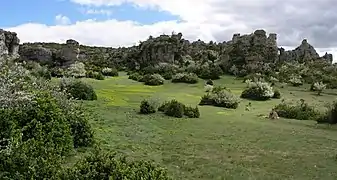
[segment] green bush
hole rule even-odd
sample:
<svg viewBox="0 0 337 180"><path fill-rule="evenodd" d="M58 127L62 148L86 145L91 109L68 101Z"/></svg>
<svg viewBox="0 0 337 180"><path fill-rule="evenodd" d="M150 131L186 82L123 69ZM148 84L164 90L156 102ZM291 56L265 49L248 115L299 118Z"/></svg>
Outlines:
<svg viewBox="0 0 337 180"><path fill-rule="evenodd" d="M303 83L301 79L296 77L292 77L289 81L289 83L290 83L295 87L297 87L303 85Z"/></svg>
<svg viewBox="0 0 337 180"><path fill-rule="evenodd" d="M190 118L198 118L200 117L200 113L198 107L196 106L195 108L189 107L185 107L184 110L184 115Z"/></svg>
<svg viewBox="0 0 337 180"><path fill-rule="evenodd" d="M279 90L275 89L274 92L274 94L272 98L276 99L280 99L281 98L281 94Z"/></svg>
<svg viewBox="0 0 337 180"><path fill-rule="evenodd" d="M149 85L154 86L163 85L165 80L160 74L153 74L151 75L145 75L142 80L143 82L144 80L145 85Z"/></svg>
<svg viewBox="0 0 337 180"><path fill-rule="evenodd" d="M97 100L97 96L92 86L81 81L76 79L67 79L63 78L60 83L60 86L61 90L64 90L74 98L78 100Z"/></svg>
<svg viewBox="0 0 337 180"><path fill-rule="evenodd" d="M166 72L162 74L163 78L166 80L171 80L173 77L173 73L171 72Z"/></svg>
<svg viewBox="0 0 337 180"><path fill-rule="evenodd" d="M104 80L105 78L103 74L99 72L95 72L92 74L94 74L93 78L97 80Z"/></svg>
<svg viewBox="0 0 337 180"><path fill-rule="evenodd" d="M235 109L238 108L239 102L240 102L239 98L227 90L223 88L218 87L213 89L212 92L207 93L203 96L202 97L200 102L199 105L210 105L220 107Z"/></svg>
<svg viewBox="0 0 337 180"><path fill-rule="evenodd" d="M242 98L254 100L268 100L274 96L274 92L272 87L267 83L263 82L251 82L250 84L249 82L249 87L242 92L241 97Z"/></svg>
<svg viewBox="0 0 337 180"><path fill-rule="evenodd" d="M1 89L0 94L1 99L0 110L0 179L52 179L56 177L57 173L61 171L64 164L63 159L74 147L87 146L92 143L92 132L87 120L88 117L83 108L71 99L70 101L65 93L60 92L58 88L48 81L38 80L19 64L6 60L0 62L0 85Z"/></svg>
<svg viewBox="0 0 337 180"><path fill-rule="evenodd" d="M107 76L114 76L112 77L117 76L118 76L118 70L115 68L103 68L101 72L102 72L102 75Z"/></svg>
<svg viewBox="0 0 337 180"><path fill-rule="evenodd" d="M143 76L136 72L137 73L133 73L129 75L128 79L131 79L136 81L140 81L143 77Z"/></svg>
<svg viewBox="0 0 337 180"><path fill-rule="evenodd" d="M100 72L92 71L87 71L86 74L87 79L88 78L92 78L98 80L104 80L105 79L104 75Z"/></svg>
<svg viewBox="0 0 337 180"><path fill-rule="evenodd" d="M319 117L318 117L316 121L318 122L316 123L322 123L333 124L337 124L337 102L333 102L331 106L329 108L327 112L323 114Z"/></svg>
<svg viewBox="0 0 337 180"><path fill-rule="evenodd" d="M223 73L222 68L221 70L220 66L211 64L211 65L205 67L203 66L199 67L197 71L196 72L198 76L199 77L203 79L211 79L213 80L220 79L220 77Z"/></svg>
<svg viewBox="0 0 337 180"><path fill-rule="evenodd" d="M171 100L165 107L165 109L164 113L168 116L180 118L182 118L184 114L184 111L185 105L175 100Z"/></svg>
<svg viewBox="0 0 337 180"><path fill-rule="evenodd" d="M275 110L280 117L288 118L289 119L308 120L317 120L321 115L321 113L315 109L316 108L310 106L306 103L303 101L299 102L301 103L295 105L291 105L284 103L282 103L276 106L275 109Z"/></svg>
<svg viewBox="0 0 337 180"><path fill-rule="evenodd" d="M119 157L115 154L109 153L104 153L97 150L97 151L87 156L83 159L75 164L74 168L70 168L63 172L60 177L62 179L90 179L105 180L112 179L117 180L128 179L139 180L143 179L164 180L168 180L172 179L168 175L166 170L148 161L130 161L123 157Z"/></svg>
<svg viewBox="0 0 337 180"><path fill-rule="evenodd" d="M89 123L89 116L84 110L81 106L72 105L72 107L65 107L63 112L69 122L70 127L73 138L74 148L81 147L88 147L92 145L93 145L94 141L94 136L93 138L94 133Z"/></svg>
<svg viewBox="0 0 337 180"><path fill-rule="evenodd" d="M32 100L36 103L29 103L19 108L5 108L0 110L0 136L1 140L0 147L0 179L33 179L52 178L59 168L61 159L58 157L66 155L73 149L73 143L70 128L66 118L56 100L50 93L38 92Z"/></svg>
<svg viewBox="0 0 337 180"><path fill-rule="evenodd" d="M198 83L198 76L196 74L192 73L179 73L174 76L173 75L172 82L175 83L186 83L193 84Z"/></svg>
<svg viewBox="0 0 337 180"><path fill-rule="evenodd" d="M140 113L143 114L151 114L156 112L156 108L155 105L148 100L143 100L142 102L141 100L140 109Z"/></svg>
<svg viewBox="0 0 337 180"><path fill-rule="evenodd" d="M55 67L51 69L51 75L52 77L56 77L60 78L64 76L65 73L63 69L61 68L59 68Z"/></svg>

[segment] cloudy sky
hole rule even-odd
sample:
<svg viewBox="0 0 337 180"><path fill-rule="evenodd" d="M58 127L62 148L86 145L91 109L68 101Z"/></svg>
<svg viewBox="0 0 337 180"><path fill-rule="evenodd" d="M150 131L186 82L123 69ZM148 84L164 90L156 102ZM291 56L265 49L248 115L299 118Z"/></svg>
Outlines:
<svg viewBox="0 0 337 180"><path fill-rule="evenodd" d="M156 36L164 33L169 35L172 31L182 32L185 38L191 40L201 39L205 41L226 41L231 39L233 33L250 33L257 29L265 29L268 33L273 32L278 33L278 45L288 49L298 46L303 39L307 38L309 43L315 47L321 55L327 51L334 54L334 59L337 59L337 19L336 0L214 0L10 0L1 2L4 7L0 12L0 28L17 32L21 42L63 42L71 38L78 40L81 44L118 47L119 46L127 46L135 44L141 40L145 40L150 35Z"/></svg>

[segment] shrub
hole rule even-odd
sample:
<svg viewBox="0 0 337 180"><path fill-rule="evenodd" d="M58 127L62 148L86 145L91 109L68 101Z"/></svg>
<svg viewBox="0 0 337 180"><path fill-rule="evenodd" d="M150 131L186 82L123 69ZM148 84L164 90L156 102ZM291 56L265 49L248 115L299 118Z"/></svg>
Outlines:
<svg viewBox="0 0 337 180"><path fill-rule="evenodd" d="M267 83L263 82L257 82L253 83L250 83L248 88L243 91L241 95L241 98L256 100L267 100L273 97L274 96L274 92L272 87Z"/></svg>
<svg viewBox="0 0 337 180"><path fill-rule="evenodd" d="M139 81L144 77L138 73L133 73L129 75L128 79L131 79L137 81Z"/></svg>
<svg viewBox="0 0 337 180"><path fill-rule="evenodd" d="M67 70L66 75L69 77L77 77L75 78L85 77L86 75L85 65L81 62L75 62L75 63L70 65L70 66Z"/></svg>
<svg viewBox="0 0 337 180"><path fill-rule="evenodd" d="M211 92L213 90L213 86L211 85L206 85L204 86L205 92Z"/></svg>
<svg viewBox="0 0 337 180"><path fill-rule="evenodd" d="M172 82L175 83L185 83L194 84L198 82L198 76L196 74L192 73L179 73L174 76L173 75Z"/></svg>
<svg viewBox="0 0 337 180"><path fill-rule="evenodd" d="M69 79L63 78L60 83L60 86L61 90L64 90L72 96L70 97L72 97L78 100L97 100L97 96L92 86L83 82L79 80L73 79Z"/></svg>
<svg viewBox="0 0 337 180"><path fill-rule="evenodd" d="M118 76L118 70L115 68L111 68L105 67L107 68L103 68L101 72L102 72L102 75L107 76Z"/></svg>
<svg viewBox="0 0 337 180"><path fill-rule="evenodd" d="M50 80L52 76L50 71L49 71L47 67L43 66L41 66L38 64L34 65L36 66L31 67L30 72L31 70L32 75L36 77L40 77L44 78L48 80Z"/></svg>
<svg viewBox="0 0 337 180"><path fill-rule="evenodd" d="M213 86L214 84L212 80L210 79L206 81L206 85L210 85Z"/></svg>
<svg viewBox="0 0 337 180"><path fill-rule="evenodd" d="M150 75L145 75L143 78L143 80L146 86L147 85L156 86L164 84L165 79L159 74L154 74Z"/></svg>
<svg viewBox="0 0 337 180"><path fill-rule="evenodd" d="M85 146L92 142L91 128L87 122L86 113L82 111L82 107L78 105L73 101L68 99L66 95L50 83L42 79L38 80L19 64L5 60L0 62L0 160L0 179L53 179L57 173L61 170L62 163L62 157L72 150L73 146ZM77 128L74 126L78 124Z"/></svg>
<svg viewBox="0 0 337 180"><path fill-rule="evenodd" d="M277 90L274 90L274 94L272 98L279 99L281 98L281 94L279 90L275 89Z"/></svg>
<svg viewBox="0 0 337 180"><path fill-rule="evenodd" d="M164 113L169 116L173 117L182 118L184 114L184 111L185 105L175 100L171 100L166 106L165 104L165 109Z"/></svg>
<svg viewBox="0 0 337 180"><path fill-rule="evenodd" d="M200 117L200 113L198 107L196 106L195 108L189 107L185 107L184 111L184 115L190 118L198 118Z"/></svg>
<svg viewBox="0 0 337 180"><path fill-rule="evenodd" d="M316 119L317 123L322 123L333 124L337 124L337 102L333 102L325 113L324 113L319 117Z"/></svg>
<svg viewBox="0 0 337 180"><path fill-rule="evenodd" d="M86 76L88 78L92 78L98 80L104 80L105 78L103 74L99 72L93 71L87 71Z"/></svg>
<svg viewBox="0 0 337 180"><path fill-rule="evenodd" d="M103 74L99 72L94 72L93 74L93 78L97 80L104 80L105 78Z"/></svg>
<svg viewBox="0 0 337 180"><path fill-rule="evenodd" d="M156 108L155 105L148 100L143 100L142 102L141 100L140 109L140 113L143 114L151 114L156 112Z"/></svg>
<svg viewBox="0 0 337 180"><path fill-rule="evenodd" d="M199 67L197 73L198 77L202 78L203 79L211 79L213 80L220 79L220 77L223 73L222 68L221 70L220 66L211 64L212 65L207 66L203 66Z"/></svg>
<svg viewBox="0 0 337 180"><path fill-rule="evenodd" d="M63 77L65 73L63 69L61 68L60 68L54 67L56 68L52 68L51 71L51 76L54 77L59 77L57 78Z"/></svg>
<svg viewBox="0 0 337 180"><path fill-rule="evenodd" d="M73 168L68 169L60 175L60 179L100 179L104 180L111 179L146 179L165 180L169 180L171 179L168 175L166 170L148 161L130 161L123 157L119 157L115 154L111 153L104 153L100 150L96 150L95 152L88 155L83 159L75 164Z"/></svg>
<svg viewBox="0 0 337 180"><path fill-rule="evenodd" d="M316 108L310 106L302 100L299 104L294 105L290 105L285 103L282 103L276 106L275 109L275 110L280 117L288 118L289 119L308 120L314 120L318 119L321 115L321 113L315 109Z"/></svg>
<svg viewBox="0 0 337 180"><path fill-rule="evenodd" d="M293 86L297 87L303 85L303 83L301 79L297 77L292 77L289 81Z"/></svg>
<svg viewBox="0 0 337 180"><path fill-rule="evenodd" d="M162 74L162 75L165 80L169 80L173 78L173 73L171 72L166 72Z"/></svg>
<svg viewBox="0 0 337 180"><path fill-rule="evenodd" d="M312 85L310 89L313 91L316 91L318 95L322 95L321 94L324 89L326 89L326 84L324 84L321 82L316 82L313 84Z"/></svg>
<svg viewBox="0 0 337 180"><path fill-rule="evenodd" d="M219 90L219 88L217 89L213 89L213 91L202 96L201 100L199 104L200 105L211 105L221 107L234 109L238 108L239 102L240 102L238 97L237 97L226 89L223 89Z"/></svg>

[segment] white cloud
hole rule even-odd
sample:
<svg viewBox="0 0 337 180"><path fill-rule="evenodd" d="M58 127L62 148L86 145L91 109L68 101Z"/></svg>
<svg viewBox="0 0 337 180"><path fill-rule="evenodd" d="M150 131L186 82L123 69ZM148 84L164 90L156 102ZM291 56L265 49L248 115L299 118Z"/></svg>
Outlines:
<svg viewBox="0 0 337 180"><path fill-rule="evenodd" d="M55 19L55 23L58 25L67 25L71 23L70 19L68 17L61 14L60 14L56 16Z"/></svg>
<svg viewBox="0 0 337 180"><path fill-rule="evenodd" d="M59 25L49 26L41 24L25 24L15 27L6 28L6 29L17 32L22 42L40 41L57 42L63 42L67 39L72 38L77 40L83 44L91 45L112 46L112 47L133 45L141 40L145 40L149 35L156 36L164 33L169 34L173 31L178 32L182 32L185 38L191 40L201 39L205 41L213 40L218 41L226 41L232 39L232 34L238 32L242 34L253 32L256 29L264 29L270 32L274 32L278 34L278 44L281 46L289 46L294 47L300 44L303 38L307 38L309 43L315 47L321 56L327 51L334 54L335 59L337 59L337 15L336 11L332 5L335 0L323 0L319 1L313 0L81 0L80 0L69 0L87 8L87 13L102 13L111 6L117 6L123 3L131 3L137 7L153 9L168 12L179 17L181 21L165 21L147 25L142 25L136 22L130 21L119 21L114 19L102 21L90 20L78 22L71 24L69 19L61 15L56 19L61 19Z"/></svg>
<svg viewBox="0 0 337 180"><path fill-rule="evenodd" d="M109 16L113 13L112 12L111 10L101 9L89 9L84 12L87 14L99 14Z"/></svg>

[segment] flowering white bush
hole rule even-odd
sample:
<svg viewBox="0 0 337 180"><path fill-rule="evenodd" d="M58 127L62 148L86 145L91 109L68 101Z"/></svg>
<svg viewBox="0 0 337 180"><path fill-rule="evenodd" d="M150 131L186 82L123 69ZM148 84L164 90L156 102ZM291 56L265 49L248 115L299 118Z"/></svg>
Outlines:
<svg viewBox="0 0 337 180"><path fill-rule="evenodd" d="M67 71L66 75L72 77L77 77L77 78L81 77L85 77L86 73L85 66L82 62L75 62L75 63L70 65L70 66L67 70Z"/></svg>
<svg viewBox="0 0 337 180"><path fill-rule="evenodd" d="M247 89L242 92L241 97L244 98L258 100L266 100L272 98L274 95L274 91L273 89L268 83L264 82L250 82Z"/></svg>
<svg viewBox="0 0 337 180"><path fill-rule="evenodd" d="M118 72L117 69L114 69L112 68L107 67L102 69L102 74L106 76L118 76Z"/></svg>
<svg viewBox="0 0 337 180"><path fill-rule="evenodd" d="M322 91L326 89L326 84L325 84L322 82L315 82L313 85L313 90L316 91L317 91L318 95L321 95Z"/></svg>
<svg viewBox="0 0 337 180"><path fill-rule="evenodd" d="M22 64L12 62L10 59L0 60L0 108L10 107L19 105L31 100L33 96L29 91L31 87L36 85L36 78L31 75L29 71L22 66Z"/></svg>
<svg viewBox="0 0 337 180"><path fill-rule="evenodd" d="M205 92L211 92L213 90L213 86L208 84L204 86Z"/></svg>
<svg viewBox="0 0 337 180"><path fill-rule="evenodd" d="M298 77L294 76L290 78L289 82L294 86L299 86L303 84L303 83L300 77Z"/></svg>

